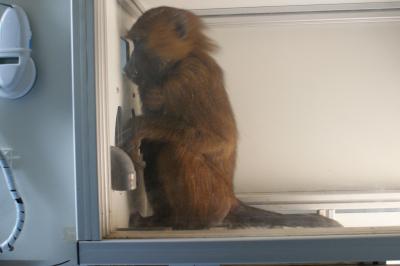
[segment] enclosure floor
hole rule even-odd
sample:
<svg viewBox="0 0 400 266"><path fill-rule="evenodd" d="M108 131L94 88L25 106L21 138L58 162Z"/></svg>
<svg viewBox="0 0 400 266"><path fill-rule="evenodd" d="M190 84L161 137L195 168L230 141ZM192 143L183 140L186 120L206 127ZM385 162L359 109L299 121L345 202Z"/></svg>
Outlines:
<svg viewBox="0 0 400 266"><path fill-rule="evenodd" d="M332 236L337 235L341 236L368 235L388 235L392 236L396 235L400 236L400 226L398 227L358 227L322 228L280 228L276 229L258 228L235 229L219 228L213 228L205 230L173 230L169 228L162 229L140 230L132 228L124 228L118 229L110 233L106 238L109 239L145 239L168 238L217 238L232 237L236 238L243 237L288 237L323 236Z"/></svg>

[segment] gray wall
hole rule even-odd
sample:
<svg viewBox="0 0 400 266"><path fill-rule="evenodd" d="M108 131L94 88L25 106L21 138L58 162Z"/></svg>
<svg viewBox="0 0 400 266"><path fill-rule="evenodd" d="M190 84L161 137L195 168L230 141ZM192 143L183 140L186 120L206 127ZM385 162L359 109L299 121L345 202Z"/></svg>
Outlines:
<svg viewBox="0 0 400 266"><path fill-rule="evenodd" d="M8 100L0 99L0 147L10 147L20 159L12 162L17 180L17 184L25 202L27 215L25 227L15 247L15 252L0 254L0 265L2 260L46 260L40 265L50 265L64 261L71 260L67 265L76 264L75 228L74 171L72 94L71 47L71 0L24 0L6 1L2 0L3 3L11 2L24 8L29 17L33 34L33 55L38 71L38 77L35 87L27 96L17 100ZM15 217L14 205L6 191L3 176L0 176L0 241L4 240L12 228Z"/></svg>

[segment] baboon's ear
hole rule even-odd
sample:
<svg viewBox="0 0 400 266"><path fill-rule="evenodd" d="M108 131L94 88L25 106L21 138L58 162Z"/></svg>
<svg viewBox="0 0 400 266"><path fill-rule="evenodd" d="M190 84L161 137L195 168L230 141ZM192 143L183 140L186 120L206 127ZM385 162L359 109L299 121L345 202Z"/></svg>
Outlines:
<svg viewBox="0 0 400 266"><path fill-rule="evenodd" d="M187 34L188 34L187 29L188 20L186 16L184 15L180 15L177 20L175 24L175 30L179 38L182 39L186 38Z"/></svg>

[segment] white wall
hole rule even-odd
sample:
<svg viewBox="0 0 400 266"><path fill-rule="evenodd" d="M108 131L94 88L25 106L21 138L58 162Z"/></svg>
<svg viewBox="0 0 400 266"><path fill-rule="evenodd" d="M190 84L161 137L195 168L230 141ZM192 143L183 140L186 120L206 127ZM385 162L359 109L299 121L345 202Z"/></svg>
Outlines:
<svg viewBox="0 0 400 266"><path fill-rule="evenodd" d="M398 19L330 20L326 18L313 22L309 14L306 21L291 22L289 17L209 19L209 35L220 45L220 51L214 55L226 73L226 83L238 122L240 135L237 170L235 180L237 192L326 191L400 189L400 106L399 102L400 96L400 23ZM380 17L389 17L394 14L384 14Z"/></svg>
<svg viewBox="0 0 400 266"><path fill-rule="evenodd" d="M29 17L33 34L33 55L38 71L38 78L35 86L30 93L21 99L12 101L0 99L0 147L8 147L13 149L15 154L21 158L13 162L17 183L26 205L26 222L20 238L16 243L14 252L0 254L0 261L17 259L21 260L15 265L24 265L22 261L45 260L37 265L53 265L67 260L71 260L68 265L76 265L74 177L72 94L71 59L71 0L16 0L3 2L11 2L24 8ZM8 194L2 176L0 176L0 241L4 240L12 228L15 216L13 203ZM4 265L13 265L9 261Z"/></svg>

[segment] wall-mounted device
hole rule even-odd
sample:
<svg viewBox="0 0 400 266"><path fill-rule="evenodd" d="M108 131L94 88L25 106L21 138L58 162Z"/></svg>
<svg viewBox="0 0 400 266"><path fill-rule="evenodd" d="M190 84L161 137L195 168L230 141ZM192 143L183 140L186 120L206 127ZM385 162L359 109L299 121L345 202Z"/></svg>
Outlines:
<svg viewBox="0 0 400 266"><path fill-rule="evenodd" d="M0 97L14 99L24 96L32 88L36 78L36 70L35 65L31 57L31 38L32 34L27 16L22 8L14 5L0 4ZM16 219L14 227L6 240L0 243L0 253L6 250L10 251L14 250L14 244L21 232L25 222L25 212L24 203L17 189L15 180L10 166L4 153L0 149L0 168L5 178L10 195L14 201L16 212Z"/></svg>
<svg viewBox="0 0 400 266"><path fill-rule="evenodd" d="M27 16L23 9L14 5L10 5L0 4L0 97L14 99L24 96L33 86L36 79L36 70L35 65L31 57L31 40L32 34Z"/></svg>

